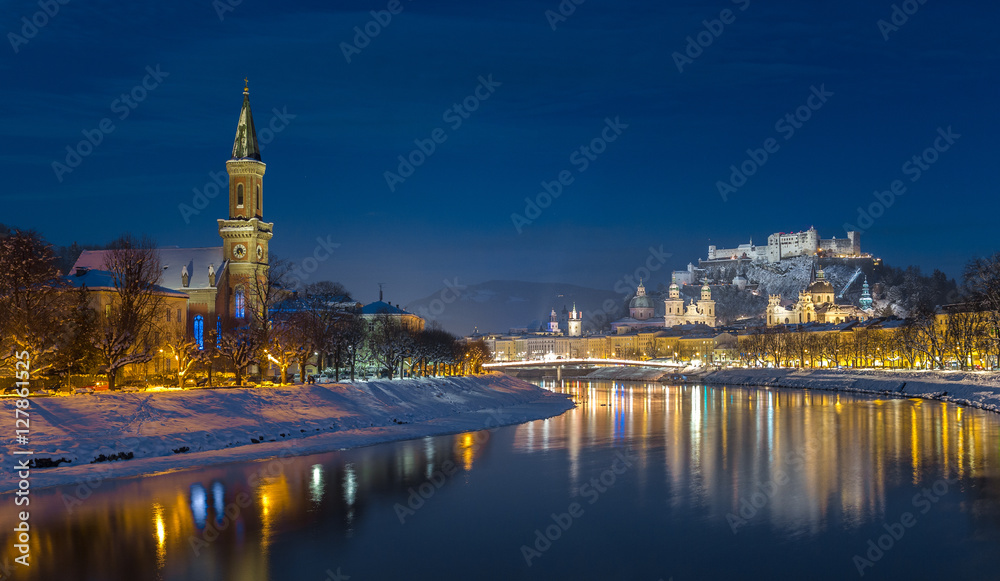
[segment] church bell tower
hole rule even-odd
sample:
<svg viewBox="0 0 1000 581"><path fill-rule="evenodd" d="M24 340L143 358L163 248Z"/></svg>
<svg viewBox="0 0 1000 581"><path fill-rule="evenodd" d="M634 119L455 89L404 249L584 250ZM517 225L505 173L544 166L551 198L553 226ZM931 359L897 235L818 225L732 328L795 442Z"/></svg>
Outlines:
<svg viewBox="0 0 1000 581"><path fill-rule="evenodd" d="M262 162L250 105L248 85L244 87L243 100L231 157L225 164L229 178L229 218L218 220L219 235L223 240L223 256L228 262L228 315L238 321L248 316L248 301L252 301L255 289L254 282L266 279L269 256L268 244L272 236L273 224L265 222L262 217L263 181L266 165Z"/></svg>

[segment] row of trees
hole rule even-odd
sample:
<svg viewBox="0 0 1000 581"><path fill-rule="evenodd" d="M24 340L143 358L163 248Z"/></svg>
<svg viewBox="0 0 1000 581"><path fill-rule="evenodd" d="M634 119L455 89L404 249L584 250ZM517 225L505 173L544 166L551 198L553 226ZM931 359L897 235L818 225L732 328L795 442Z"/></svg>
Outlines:
<svg viewBox="0 0 1000 581"><path fill-rule="evenodd" d="M209 384L214 370L233 372L238 386L250 371L278 367L282 383L288 383L288 370L294 365L303 370L310 361L321 369L332 368L336 379L355 376L360 371L391 377L399 375L479 372L489 353L482 343L466 343L440 329L416 330L406 326L399 317L388 315L362 316L342 285L330 282L313 283L300 292L288 290L288 264L275 259L270 267L262 266L250 282L245 316L205 330L199 342L182 329L164 323L165 295L157 288L162 271L154 241L125 234L107 246L104 268L110 279L99 301L84 287L75 290L57 268L61 259L37 233L16 231L0 237L0 369L12 375L16 352L29 351L33 375L66 380L74 374L106 373L109 388L116 389L123 370L166 356L180 386L195 372L206 373Z"/></svg>
<svg viewBox="0 0 1000 581"><path fill-rule="evenodd" d="M914 303L915 312L906 321L890 321L869 326L862 326L843 332L811 332L801 327L756 328L739 338L738 358L744 365L753 366L767 365L808 367L845 365L859 367L914 368L944 369L955 363L960 369L993 368L1000 366L1000 253L992 257L973 260L964 271L962 293L953 293L954 304L934 308L929 302Z"/></svg>

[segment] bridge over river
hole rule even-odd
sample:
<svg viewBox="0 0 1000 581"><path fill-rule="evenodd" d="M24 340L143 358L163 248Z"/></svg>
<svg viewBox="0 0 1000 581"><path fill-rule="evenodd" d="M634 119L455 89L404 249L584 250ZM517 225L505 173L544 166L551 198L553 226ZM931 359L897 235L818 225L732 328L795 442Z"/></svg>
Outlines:
<svg viewBox="0 0 1000 581"><path fill-rule="evenodd" d="M667 371L679 371L686 368L685 365L674 362L658 360L641 361L621 359L577 358L565 358L561 359L523 360L517 361L499 362L484 364L484 369L500 371L538 368L545 369L556 369L557 380L562 380L562 372L565 367L584 368L617 367L627 366L629 367L661 369Z"/></svg>

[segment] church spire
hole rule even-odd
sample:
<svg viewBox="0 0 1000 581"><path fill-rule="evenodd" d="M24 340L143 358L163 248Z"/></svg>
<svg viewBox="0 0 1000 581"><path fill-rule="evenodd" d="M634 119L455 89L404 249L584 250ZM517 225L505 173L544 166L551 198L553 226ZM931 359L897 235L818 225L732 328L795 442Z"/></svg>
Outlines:
<svg viewBox="0 0 1000 581"><path fill-rule="evenodd" d="M248 79L245 79L244 98L239 120L235 139L231 159L235 160L242 159L252 159L257 161L261 161L260 152L250 106L249 101Z"/></svg>

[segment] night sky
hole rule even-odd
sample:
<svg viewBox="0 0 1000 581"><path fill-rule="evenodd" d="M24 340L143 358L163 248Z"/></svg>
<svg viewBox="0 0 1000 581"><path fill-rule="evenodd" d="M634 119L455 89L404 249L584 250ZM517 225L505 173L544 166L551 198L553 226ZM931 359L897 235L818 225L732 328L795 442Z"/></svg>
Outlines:
<svg viewBox="0 0 1000 581"><path fill-rule="evenodd" d="M438 290L445 279L467 284L496 279L559 281L607 289L648 261L651 246L674 255L652 282L668 282L668 271L705 256L707 244L729 246L815 226L823 237L837 236L898 179L907 190L864 229L862 247L896 266L912 264L957 276L968 258L997 251L998 55L1000 4L983 1L897 3L896 28L891 28L893 2L864 0L829 2L718 0L714 2L563 1L564 20L557 0L486 2L403 1L386 26L368 23L391 2L226 0L169 3L49 0L60 9L49 18L35 1L4 2L0 22L7 41L0 51L0 222L41 231L53 244L106 243L125 230L152 235L161 245L220 246L215 219L227 217L225 194L186 220L181 210L224 167L232 148L246 76L266 170L263 217L275 224L272 252L300 264L324 241L340 244L308 280L339 279L363 302L373 300L382 281L390 301L404 303ZM562 173L573 180L540 216L517 229L512 218ZM724 198L717 186L768 140L777 148L746 182ZM388 184L385 173L434 135L441 141L405 181ZM101 141L68 172L54 170L84 138ZM949 146L919 172L903 164L936 144ZM366 26L378 33L365 47L345 50ZM800 108L809 119L796 128L780 119ZM615 141L597 143L598 156L577 151L603 135ZM120 99L124 92L143 97L133 108ZM21 17L45 24L34 31ZM679 64L675 53L697 55ZM700 37L708 47L687 48Z"/></svg>

